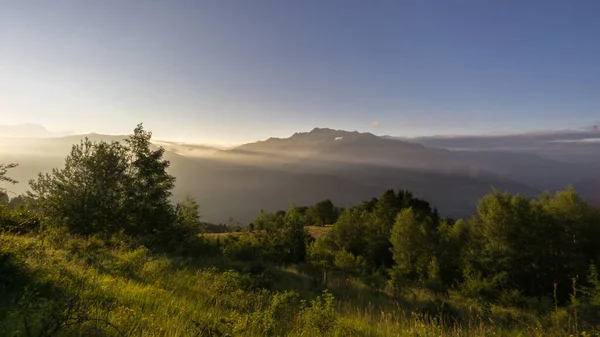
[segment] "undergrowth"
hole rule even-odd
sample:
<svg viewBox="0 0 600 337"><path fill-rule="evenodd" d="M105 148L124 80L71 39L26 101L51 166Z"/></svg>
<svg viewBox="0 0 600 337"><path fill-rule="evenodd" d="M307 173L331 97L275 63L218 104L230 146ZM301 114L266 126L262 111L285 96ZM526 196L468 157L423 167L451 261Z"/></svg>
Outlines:
<svg viewBox="0 0 600 337"><path fill-rule="evenodd" d="M393 296L366 286L359 278L346 275L332 275L328 290L316 285L296 267L278 268L261 265L237 264L219 256L220 263L188 257L154 254L146 248L115 238L107 240L92 237L84 238L61 233L39 235L0 234L0 336L321 336L524 336L573 335L575 323L569 309L554 310L552 302L542 300L523 306L510 306L510 294L506 294L506 306L491 306L477 300L468 299L456 292L440 294L421 288L406 288L401 295ZM578 334L588 336L599 335L591 326L578 326Z"/></svg>

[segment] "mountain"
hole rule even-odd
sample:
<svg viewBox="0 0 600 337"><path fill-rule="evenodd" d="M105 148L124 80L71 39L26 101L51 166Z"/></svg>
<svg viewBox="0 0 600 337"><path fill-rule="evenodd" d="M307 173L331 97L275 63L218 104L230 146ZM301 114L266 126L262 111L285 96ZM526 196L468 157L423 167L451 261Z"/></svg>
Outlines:
<svg viewBox="0 0 600 337"><path fill-rule="evenodd" d="M307 160L323 162L363 163L429 171L452 173L481 172L481 174L494 174L529 186L536 189L559 189L580 180L599 177L600 165L578 161L570 162L552 159L534 152L514 151L503 151L493 147L488 150L467 149L463 150L451 150L427 146L411 141L387 136L379 137L372 134L326 129L316 129L307 133L298 133L287 139L272 139L242 146L233 151L273 162L285 160L289 163L300 160ZM578 148L592 148L590 144L580 144ZM596 143L596 148L600 151L600 143ZM565 149L564 153L571 152Z"/></svg>
<svg viewBox="0 0 600 337"><path fill-rule="evenodd" d="M41 125L28 123L30 124L4 125L0 125L0 137L34 137L38 138L51 137L59 137L68 135L73 133L69 131L57 132L51 132Z"/></svg>
<svg viewBox="0 0 600 337"><path fill-rule="evenodd" d="M535 195L540 190L501 175L481 165L475 165L462 154L446 150L429 148L419 144L381 137L368 133L316 128L309 132L295 134L286 139L272 138L265 141L247 144L231 150L221 152L218 156L221 160L233 163L250 163L256 167L273 168L288 172L334 175L353 183L365 185L380 191L387 188L401 188L411 190L419 196L430 200L444 212L449 215L463 215L473 210L477 199L489 191L492 186L501 190L528 195Z"/></svg>
<svg viewBox="0 0 600 337"><path fill-rule="evenodd" d="M477 200L493 187L505 191L532 196L540 191L544 182L558 180L557 175L571 166L534 155L494 152L469 152L432 148L406 141L381 137L368 133L317 128L309 132L297 133L288 138L272 138L223 151L212 147L156 141L157 144L167 144L166 158L171 161L171 172L177 179L174 197L177 201L188 195L196 197L201 205L201 214L205 220L216 222L227 221L230 217L243 223L251 222L261 209L272 211L288 208L290 204L309 205L326 198L341 206L351 205L368 198L375 197L390 188L410 190L417 196L429 200L445 215L456 217L466 215L474 210ZM119 141L126 137L92 134L48 139L18 138L0 138L0 163L15 162L21 165L10 174L22 183L9 188L17 193L23 193L27 188L27 181L39 172L48 172L54 167L61 166L71 146L85 136L93 140ZM204 156L190 155L190 150L207 151ZM586 175L577 180L587 179Z"/></svg>
<svg viewBox="0 0 600 337"><path fill-rule="evenodd" d="M287 139L271 139L261 142L244 145L228 152L229 156L233 154L244 157L248 162L251 158L260 163L267 162L271 165L284 163L305 166L308 160L313 166L317 163L324 164L343 163L381 165L414 170L466 174L473 172L483 175L497 175L529 186L536 189L554 189L561 188L578 180L589 179L597 176L599 171L596 165L553 160L534 153L493 150L451 150L432 147L392 137L379 137L372 134L326 129L315 129L307 133L298 133Z"/></svg>
<svg viewBox="0 0 600 337"><path fill-rule="evenodd" d="M583 196L588 200L594 204L600 205L600 176L589 179L585 179L573 183L573 187Z"/></svg>

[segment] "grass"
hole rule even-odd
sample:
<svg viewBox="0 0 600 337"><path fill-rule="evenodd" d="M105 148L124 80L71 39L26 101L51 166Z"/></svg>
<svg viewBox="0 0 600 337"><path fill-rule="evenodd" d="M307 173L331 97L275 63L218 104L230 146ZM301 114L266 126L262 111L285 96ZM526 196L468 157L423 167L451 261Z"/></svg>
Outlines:
<svg viewBox="0 0 600 337"><path fill-rule="evenodd" d="M11 287L0 287L0 298L4 298L0 312L0 336L50 336L41 333L45 326L57 327L56 336L131 336L262 336L266 335L313 336L494 336L569 336L570 332L564 320L553 322L550 315L536 316L522 309L499 307L486 308L475 301L467 301L456 294L450 294L447 302L462 320L453 320L441 313L439 296L422 289L410 289L400 298L392 297L382 292L369 289L356 278L334 273L328 291L324 292L296 267L270 268L270 290L252 287L253 276L235 271L239 266L221 257L218 264L211 260L155 255L143 247L132 247L125 243L116 241L108 244L96 239L84 239L63 234L47 236L0 234L0 255L10 257L3 267L12 266L11 273L23 281ZM326 226L314 230L312 236L328 230Z"/></svg>
<svg viewBox="0 0 600 337"><path fill-rule="evenodd" d="M326 225L324 226L305 226L306 231L307 229L308 234L317 239L324 235L332 229L333 225ZM240 232L213 233L204 233L200 235L207 238L223 238L229 236L229 235L234 236L241 236L244 232L240 231Z"/></svg>
<svg viewBox="0 0 600 337"><path fill-rule="evenodd" d="M316 239L318 239L330 231L333 227L333 225L327 225L323 226L307 226L305 227L307 231L310 235Z"/></svg>

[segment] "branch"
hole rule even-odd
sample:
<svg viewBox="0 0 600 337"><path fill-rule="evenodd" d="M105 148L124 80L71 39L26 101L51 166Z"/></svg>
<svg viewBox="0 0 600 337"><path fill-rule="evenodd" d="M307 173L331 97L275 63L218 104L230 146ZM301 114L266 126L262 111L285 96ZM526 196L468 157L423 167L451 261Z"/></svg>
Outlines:
<svg viewBox="0 0 600 337"><path fill-rule="evenodd" d="M12 163L10 164L0 164L0 182L2 182L2 181L14 184L18 183L18 181L6 176L7 171L18 166L17 164Z"/></svg>

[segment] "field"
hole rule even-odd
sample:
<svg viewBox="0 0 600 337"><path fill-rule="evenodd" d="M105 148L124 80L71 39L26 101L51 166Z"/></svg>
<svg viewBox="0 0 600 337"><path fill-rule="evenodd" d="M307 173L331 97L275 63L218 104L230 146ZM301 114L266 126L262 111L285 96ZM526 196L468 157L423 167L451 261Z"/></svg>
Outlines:
<svg viewBox="0 0 600 337"><path fill-rule="evenodd" d="M304 226L309 235L316 239L318 239L331 230L332 225L327 225L323 226ZM238 232L215 233L205 233L201 234L202 237L211 238L216 238L220 237L221 238L226 237L229 235L235 236L239 236L243 234L243 232Z"/></svg>
<svg viewBox="0 0 600 337"><path fill-rule="evenodd" d="M327 290L315 285L311 278L298 267L269 267L259 274L243 273L246 266L220 257L196 259L153 254L145 247L133 247L122 241L105 242L91 238L85 239L63 233L50 233L43 236L0 234L0 255L3 259L2 277L12 276L14 282L4 284L3 306L0 310L0 336L45 336L44 329L55 330L57 336L87 335L130 336L262 336L267 335L322 336L527 336L570 335L566 312L560 311L551 316L536 316L522 309L494 306L487 308L451 293L449 302L453 307L439 309L440 298L422 289L411 289L400 299L372 290L357 278L333 274ZM446 310L456 317L466 317L461 321L447 321ZM314 236L323 231L312 229Z"/></svg>

